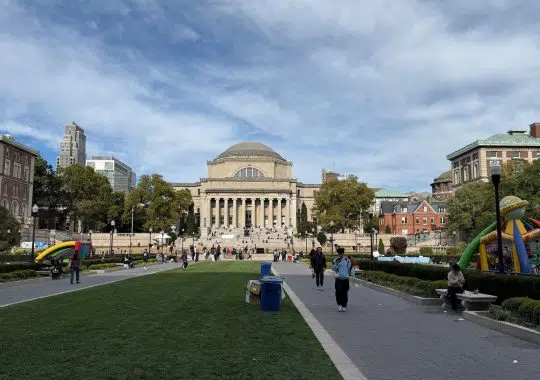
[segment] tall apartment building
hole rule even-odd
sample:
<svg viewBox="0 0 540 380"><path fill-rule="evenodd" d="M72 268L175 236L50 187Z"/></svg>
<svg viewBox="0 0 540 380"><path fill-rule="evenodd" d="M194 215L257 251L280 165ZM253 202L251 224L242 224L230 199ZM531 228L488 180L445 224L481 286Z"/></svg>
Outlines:
<svg viewBox="0 0 540 380"><path fill-rule="evenodd" d="M93 168L96 172L105 176L109 181L114 191L127 193L134 189L136 185L136 175L130 167L113 156L93 156L91 159L86 161L86 165Z"/></svg>
<svg viewBox="0 0 540 380"><path fill-rule="evenodd" d="M14 215L21 223L26 224L31 220L31 212L33 192L34 170L35 160L37 156L37 152L30 148L16 141L9 135L0 135L0 204Z"/></svg>
<svg viewBox="0 0 540 380"><path fill-rule="evenodd" d="M57 168L63 168L68 167L74 164L84 165L86 161L86 137L83 129L73 122L65 126L64 135L61 142L60 151L57 161Z"/></svg>
<svg viewBox="0 0 540 380"><path fill-rule="evenodd" d="M494 163L506 163L512 160L522 160L532 162L540 157L540 123L532 123L528 135L526 130L510 130L505 134L496 134L484 140L478 140L448 155L447 159L451 161L453 190L456 190L466 183L477 181L482 181L486 182L490 180L490 166Z"/></svg>

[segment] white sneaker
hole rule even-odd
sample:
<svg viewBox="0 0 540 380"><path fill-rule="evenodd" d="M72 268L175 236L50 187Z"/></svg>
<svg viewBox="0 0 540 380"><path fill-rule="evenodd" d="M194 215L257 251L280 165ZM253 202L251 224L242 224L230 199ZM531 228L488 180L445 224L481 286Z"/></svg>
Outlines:
<svg viewBox="0 0 540 380"><path fill-rule="evenodd" d="M324 291L324 289L322 286L320 287L319 288L320 291Z"/></svg>
<svg viewBox="0 0 540 380"><path fill-rule="evenodd" d="M339 311L337 312L342 312L343 310L342 306L338 306L337 310Z"/></svg>
<svg viewBox="0 0 540 380"><path fill-rule="evenodd" d="M340 311L345 312L347 311L347 308L346 307L342 307L342 310Z"/></svg>

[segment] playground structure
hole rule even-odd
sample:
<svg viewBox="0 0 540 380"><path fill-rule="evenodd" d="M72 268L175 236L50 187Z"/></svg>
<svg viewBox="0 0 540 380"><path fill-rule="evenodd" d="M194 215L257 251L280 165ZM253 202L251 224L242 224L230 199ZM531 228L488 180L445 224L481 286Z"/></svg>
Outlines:
<svg viewBox="0 0 540 380"><path fill-rule="evenodd" d="M42 252L35 258L35 262L37 263L41 262L46 259L50 260L50 259L54 258L62 261L68 259L74 252L76 248L79 250L80 258L83 259L91 253L92 244L88 242L72 241L67 241L55 245L49 248Z"/></svg>
<svg viewBox="0 0 540 380"><path fill-rule="evenodd" d="M525 209L529 202L514 196L506 196L500 201L501 227L501 234L503 242L503 255L505 271L527 274L531 273L533 266L540 265L540 221L530 218L524 220ZM495 221L478 234L468 245L461 256L459 263L460 267L467 267L474 253L479 251L480 269L484 271L496 270L498 265L498 256L496 223Z"/></svg>

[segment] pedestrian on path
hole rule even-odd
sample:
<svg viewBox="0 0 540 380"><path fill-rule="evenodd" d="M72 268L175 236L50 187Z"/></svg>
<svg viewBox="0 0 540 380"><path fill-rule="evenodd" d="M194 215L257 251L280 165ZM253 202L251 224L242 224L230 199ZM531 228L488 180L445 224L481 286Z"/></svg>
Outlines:
<svg viewBox="0 0 540 380"><path fill-rule="evenodd" d="M147 250L145 249L143 253L143 260L144 270L147 270L147 266L149 259L149 254Z"/></svg>
<svg viewBox="0 0 540 380"><path fill-rule="evenodd" d="M336 300L338 307L338 312L344 312L347 310L348 298L348 292L350 288L349 279L352 269L352 264L349 258L344 256L344 248L340 246L337 250L339 257L334 260L332 270L336 273L335 286L335 294Z"/></svg>
<svg viewBox="0 0 540 380"><path fill-rule="evenodd" d="M324 276L324 272L327 266L326 262L326 258L322 252L322 248L320 246L315 253L311 258L311 265L313 269L315 275L316 289L323 291Z"/></svg>
<svg viewBox="0 0 540 380"><path fill-rule="evenodd" d="M74 277L75 275L76 283L80 283L79 277L80 275L80 258L79 251L77 250L76 249L70 259L70 283L73 284Z"/></svg>

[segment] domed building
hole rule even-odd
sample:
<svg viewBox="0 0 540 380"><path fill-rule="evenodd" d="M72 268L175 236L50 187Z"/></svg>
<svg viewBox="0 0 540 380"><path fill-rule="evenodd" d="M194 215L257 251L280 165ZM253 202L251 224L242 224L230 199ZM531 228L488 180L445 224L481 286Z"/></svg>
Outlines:
<svg viewBox="0 0 540 380"><path fill-rule="evenodd" d="M243 142L231 146L212 160L207 162L208 176L195 183L178 183L172 185L178 190L186 188L191 192L193 198L202 236L208 235L210 229L223 228L231 229L238 228L289 228L296 229L296 213L304 202L308 211L308 220L312 220L312 210L314 203L314 193L320 188L321 184L302 184L292 177L292 163L265 144L253 142Z"/></svg>

